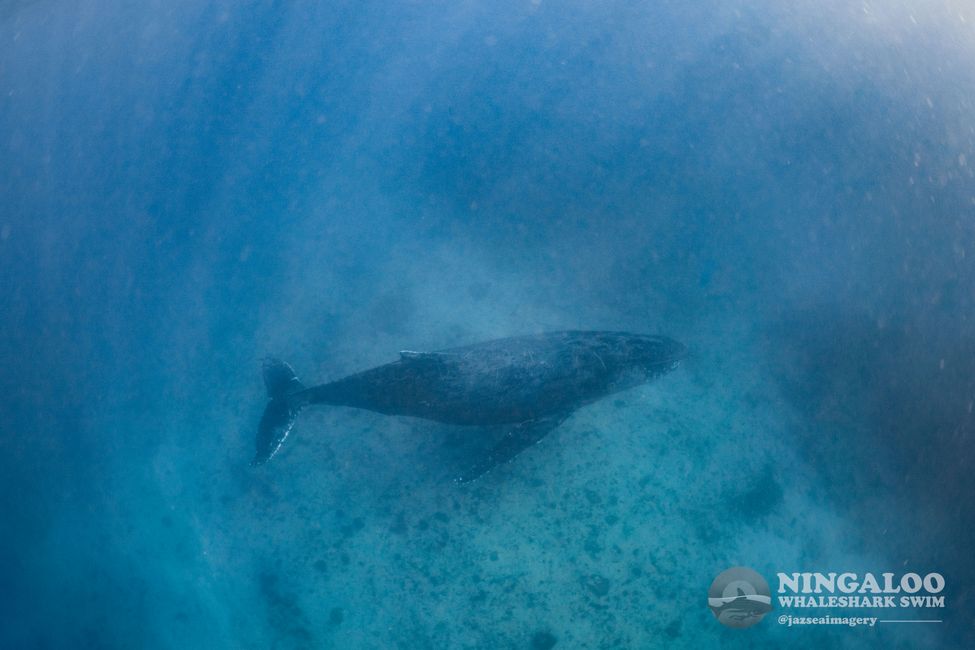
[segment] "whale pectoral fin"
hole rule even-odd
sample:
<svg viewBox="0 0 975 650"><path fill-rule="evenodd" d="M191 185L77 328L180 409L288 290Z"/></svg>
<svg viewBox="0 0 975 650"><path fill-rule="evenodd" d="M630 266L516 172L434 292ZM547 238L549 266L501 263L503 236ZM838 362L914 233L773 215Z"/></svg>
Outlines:
<svg viewBox="0 0 975 650"><path fill-rule="evenodd" d="M510 461L523 451L538 442L564 421L569 414L560 414L552 416L525 421L511 426L500 441L495 445L487 455L456 480L461 484L475 480L495 467Z"/></svg>

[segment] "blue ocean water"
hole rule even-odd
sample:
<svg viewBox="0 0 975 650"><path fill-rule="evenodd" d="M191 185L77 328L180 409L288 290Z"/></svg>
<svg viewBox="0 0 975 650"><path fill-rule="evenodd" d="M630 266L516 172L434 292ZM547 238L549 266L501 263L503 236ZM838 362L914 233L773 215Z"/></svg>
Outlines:
<svg viewBox="0 0 975 650"><path fill-rule="evenodd" d="M526 648L975 647L975 504L975 337L971 334L975 301L975 10L966 2L553 2L266 2L14 0L0 10L0 648ZM682 368L658 381L586 406L518 459L463 487L444 478L469 432L431 422L338 408L308 410L278 455L262 468L248 467L265 398L259 363L268 353L286 359L312 384L394 360L401 349L426 350L559 329L605 329L668 334L692 348ZM717 573L737 564L754 568L775 586L778 572L937 572L945 577L944 607L852 611L856 615L943 622L865 626L781 626L782 606L749 630L726 629L707 608L707 590Z"/></svg>

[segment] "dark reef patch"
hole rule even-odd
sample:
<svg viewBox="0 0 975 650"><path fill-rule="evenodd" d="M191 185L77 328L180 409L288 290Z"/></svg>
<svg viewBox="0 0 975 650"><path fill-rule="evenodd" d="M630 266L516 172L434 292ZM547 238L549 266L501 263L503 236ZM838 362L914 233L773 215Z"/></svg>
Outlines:
<svg viewBox="0 0 975 650"><path fill-rule="evenodd" d="M285 639L292 644L302 647L311 645L315 638L309 628L307 618L297 602L295 597L283 589L277 575L268 571L262 571L258 578L258 582L260 593L265 602L268 622L274 631L281 639Z"/></svg>
<svg viewBox="0 0 975 650"><path fill-rule="evenodd" d="M539 631L534 634L531 641L531 646L532 650L551 650L557 643L557 638L549 632L545 631Z"/></svg>
<svg viewBox="0 0 975 650"><path fill-rule="evenodd" d="M741 489L730 492L723 499L723 511L729 514L735 514L748 524L753 524L757 521L767 516L783 502L783 489L776 477L773 466L766 466L761 473L745 482Z"/></svg>

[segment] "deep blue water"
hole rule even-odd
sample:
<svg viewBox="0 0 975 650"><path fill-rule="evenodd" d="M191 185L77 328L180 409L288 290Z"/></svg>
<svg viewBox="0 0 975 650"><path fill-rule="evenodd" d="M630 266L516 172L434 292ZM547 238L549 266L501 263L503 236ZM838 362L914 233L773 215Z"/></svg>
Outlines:
<svg viewBox="0 0 975 650"><path fill-rule="evenodd" d="M975 10L966 2L364 2L14 2L0 4L0 644L17 648L532 648L887 647L975 647L975 472ZM287 359L310 382L324 381L395 359L400 349L438 349L509 335L578 328L664 333L687 343L693 354L675 374L581 409L541 443L469 487L443 478L468 432L433 423L340 408L309 411L270 465L250 468L256 423L265 403L259 361L268 353ZM772 581L777 571L940 572L946 580L944 608L897 611L897 618L940 619L940 624L785 628L771 616L747 631L723 628L707 609L707 588L716 574L733 565L751 566Z"/></svg>

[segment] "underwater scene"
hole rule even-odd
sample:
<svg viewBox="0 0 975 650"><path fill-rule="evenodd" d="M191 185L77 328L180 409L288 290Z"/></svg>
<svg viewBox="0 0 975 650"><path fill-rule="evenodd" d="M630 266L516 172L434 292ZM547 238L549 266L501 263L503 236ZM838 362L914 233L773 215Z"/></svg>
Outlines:
<svg viewBox="0 0 975 650"><path fill-rule="evenodd" d="M6 0L0 14L0 649L287 649L975 648L975 43L975 4L965 0L820 1L478 0L277 2L262 0Z"/></svg>

